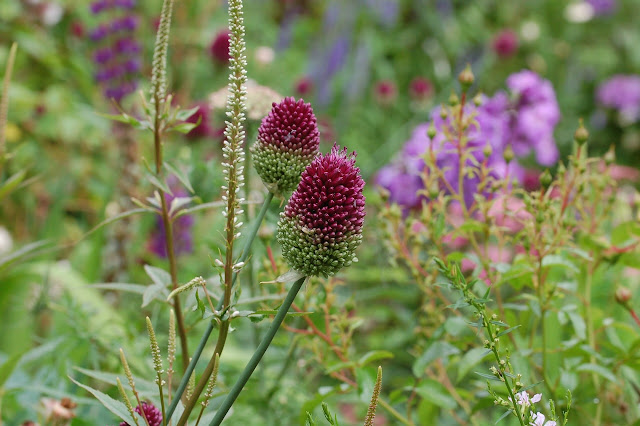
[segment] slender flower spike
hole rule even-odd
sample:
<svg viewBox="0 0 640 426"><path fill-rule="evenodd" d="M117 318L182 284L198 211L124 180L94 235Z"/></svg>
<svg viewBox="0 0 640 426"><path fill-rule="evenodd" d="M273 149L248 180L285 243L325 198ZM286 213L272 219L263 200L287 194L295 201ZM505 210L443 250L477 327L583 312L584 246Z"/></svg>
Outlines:
<svg viewBox="0 0 640 426"><path fill-rule="evenodd" d="M281 244L283 256L291 268L307 276L330 276L357 260L355 256L355 250L361 242L364 217L365 198L362 192L365 183L361 177L359 168L355 167L355 153L348 154L346 147L342 150L335 144L329 154L317 156L302 174L300 184L291 197L278 223L277 240Z"/></svg>
<svg viewBox="0 0 640 426"><path fill-rule="evenodd" d="M319 133L316 118L310 104L305 102L301 99L297 101L292 97L288 97L279 103L273 103L271 112L264 118L258 131L258 138L252 149L256 169L259 175L269 190L277 195L293 191L300 181L300 175L318 153L319 139Z"/></svg>

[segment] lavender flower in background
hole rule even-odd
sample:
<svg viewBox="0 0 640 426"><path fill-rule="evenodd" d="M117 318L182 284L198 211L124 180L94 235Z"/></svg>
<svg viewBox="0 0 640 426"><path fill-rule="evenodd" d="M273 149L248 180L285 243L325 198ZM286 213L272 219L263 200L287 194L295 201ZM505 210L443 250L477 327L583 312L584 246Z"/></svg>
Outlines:
<svg viewBox="0 0 640 426"><path fill-rule="evenodd" d="M382 25L388 28L393 27L397 22L400 10L399 4L399 0L365 0L363 6L368 8L376 13L378 19Z"/></svg>
<svg viewBox="0 0 640 426"><path fill-rule="evenodd" d="M182 215L173 221L173 245L176 256L183 254L188 254L193 252L193 241L192 230L194 223L194 218L189 215ZM151 252L162 258L167 258L166 239L166 230L162 218L158 215L156 218L156 224L149 241L148 248ZM173 194L165 194L165 198L169 206L175 198L183 198L188 197L188 193L183 189L178 186L176 177L171 176L168 180L170 188L172 189Z"/></svg>
<svg viewBox="0 0 640 426"><path fill-rule="evenodd" d="M598 16L613 14L617 8L617 4L616 0L586 0L586 3L590 5L593 10L593 13Z"/></svg>
<svg viewBox="0 0 640 426"><path fill-rule="evenodd" d="M93 55L93 59L96 66L95 79L103 88L104 96L119 103L127 95L135 91L137 87L137 82L141 68L140 52L141 48L135 37L135 32L138 27L139 19L132 11L135 6L135 0L97 0L90 4L90 11L95 15L104 14L106 21L101 23L89 32L89 37L96 45Z"/></svg>
<svg viewBox="0 0 640 426"><path fill-rule="evenodd" d="M503 154L507 146L511 145L516 157L521 159L533 153L538 164L548 166L557 162L559 154L552 134L559 119L559 111L552 85L531 71L523 71L512 75L506 80L512 96L501 90L490 98L482 95L479 107L468 103L465 107L465 116L473 115L475 121L467 130L466 150L470 156L465 163L465 168L478 171L481 162L486 161L493 179L519 180L522 184L532 172L522 167L516 159L506 163ZM479 179L477 173L465 174L461 189L458 180L460 160L457 147L447 137L446 129L451 126L450 119L441 117L439 106L432 110L431 118L437 132L432 141L427 137L428 122L417 126L397 158L378 172L374 181L389 192L389 200L402 206L405 210L418 207L425 198L415 193L424 188L422 177L426 171L423 157L430 148L434 153L436 166L443 171L444 180L440 186L447 193L457 193L461 191L466 206L470 207L478 190ZM490 152L489 158L485 158L485 152Z"/></svg>
<svg viewBox="0 0 640 426"><path fill-rule="evenodd" d="M515 112L510 118L509 141L512 145L515 156L522 157L529 155L532 150L539 165L550 166L558 161L559 153L555 143L553 132L560 118L560 112L553 87L549 81L542 78L532 71L524 70L508 77L507 86L515 97L515 103L511 106Z"/></svg>
<svg viewBox="0 0 640 426"><path fill-rule="evenodd" d="M615 110L618 114L622 125L632 124L640 119L640 76L636 75L616 75L603 83L598 87L596 95L597 101L603 107Z"/></svg>

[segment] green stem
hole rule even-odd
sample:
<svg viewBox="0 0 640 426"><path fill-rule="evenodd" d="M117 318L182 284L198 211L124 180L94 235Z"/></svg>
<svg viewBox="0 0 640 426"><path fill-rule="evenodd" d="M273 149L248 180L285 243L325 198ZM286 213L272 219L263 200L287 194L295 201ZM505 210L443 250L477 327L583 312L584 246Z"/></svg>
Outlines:
<svg viewBox="0 0 640 426"><path fill-rule="evenodd" d="M211 320L202 337L200 342L184 374L173 399L167 411L167 421L171 418L177 406L179 401L187 386L191 375L200 356L214 328L214 322Z"/></svg>
<svg viewBox="0 0 640 426"><path fill-rule="evenodd" d="M403 424L409 426L413 426L414 424L411 420L404 417L388 403L384 400L381 397L378 401L378 405L379 404L384 408L395 418Z"/></svg>
<svg viewBox="0 0 640 426"><path fill-rule="evenodd" d="M220 425L229 410L244 387L266 351L270 345L277 331L282 323L292 304L296 296L306 279L306 276L298 280L293 284L286 297L279 309L269 329L251 359L225 399L217 411L215 416L209 426L215 426Z"/></svg>
<svg viewBox="0 0 640 426"><path fill-rule="evenodd" d="M163 393L163 381L160 373L157 373L158 386L159 390L159 395L161 406L161 410L163 419L166 418L165 411L165 403ZM168 422L164 421L163 420L163 424L166 426ZM141 405L140 407L141 411L143 411ZM145 413L145 417L146 419L146 415Z"/></svg>
<svg viewBox="0 0 640 426"><path fill-rule="evenodd" d="M216 352L220 355L225 343L229 325L229 321L227 320L221 323L216 347L209 363L205 369L202 376L198 382L191 397L187 402L185 409L177 425L185 424L208 380L213 370ZM273 198L274 194L269 192L266 196L260 211L248 235L240 257L239 262L246 261L250 253L250 249ZM167 421L170 419L174 412L178 402L181 397L190 376L190 373L183 376L180 387L177 391L168 413ZM201 354L201 350L194 355L190 365L192 371ZM219 311L224 307L224 298L221 298L217 309ZM238 274L233 273L231 288L235 285ZM213 323L211 323L205 334L210 334L213 327ZM207 343L204 335L201 344Z"/></svg>
<svg viewBox="0 0 640 426"><path fill-rule="evenodd" d="M595 269L595 267L589 267L586 272L585 285L585 316L587 321L588 341L589 345L594 352L596 350L595 343L595 333L591 308L592 277ZM593 425L599 426L601 422L602 410L602 403L598 403L596 409L596 414ZM600 391L600 383L599 376L592 372L592 380L593 380L596 393L597 396ZM593 365L596 363L595 355L590 355L590 361ZM597 265L597 260L596 260L593 265Z"/></svg>

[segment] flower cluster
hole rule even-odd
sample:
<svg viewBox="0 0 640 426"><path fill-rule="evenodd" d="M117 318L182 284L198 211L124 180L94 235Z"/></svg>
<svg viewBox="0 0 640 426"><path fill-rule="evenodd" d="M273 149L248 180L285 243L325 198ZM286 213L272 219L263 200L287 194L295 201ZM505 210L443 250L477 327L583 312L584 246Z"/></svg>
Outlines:
<svg viewBox="0 0 640 426"><path fill-rule="evenodd" d="M331 276L338 272L342 267L350 265L355 259L355 250L361 242L365 211L364 212L365 198L362 192L365 184L355 163L355 153L349 153L335 144L329 154L317 156L302 174L300 184L291 197L278 223L277 239L282 247L282 253L291 268L307 276Z"/></svg>
<svg viewBox="0 0 640 426"><path fill-rule="evenodd" d="M432 139L427 135L430 124L426 123L417 126L397 158L379 171L376 177L376 183L387 190L391 201L409 209L418 207L425 198L417 193L424 188L423 177L425 170L424 156L429 152L435 156L435 164L442 172L444 180L440 183L441 189L448 193L462 193L466 206L472 205L480 180L480 169L484 164L489 170L488 176L494 179L509 178L523 182L527 175L525 169L517 162L533 154L537 163L548 167L557 161L559 154L552 134L560 116L557 102L551 84L531 71L523 71L510 76L506 82L511 94L501 91L490 98L481 96L479 106L468 104L463 108L464 115L473 118L466 130L466 142L462 148L452 134L452 123L450 115L443 112L441 107L435 107L431 114L434 133ZM518 158L507 162L504 154L508 147ZM466 169L463 174L460 169L461 164ZM462 173L462 188L459 177ZM464 160L459 160L462 153Z"/></svg>
<svg viewBox="0 0 640 426"><path fill-rule="evenodd" d="M190 254L193 250L193 241L192 230L194 223L194 219L192 216L185 214L174 220L172 229L174 250L176 255L185 254ZM148 247L151 252L162 258L167 258L166 239L166 230L162 218L158 215L156 218L156 225L150 239ZM188 197L187 192L180 188L176 188L175 177L170 184L173 194L165 194L165 198L170 207L174 199Z"/></svg>
<svg viewBox="0 0 640 426"><path fill-rule="evenodd" d="M319 135L316 118L311 105L301 100L296 101L293 97L288 97L279 103L272 103L272 109L267 116L263 119L258 131L257 141L252 148L256 170L267 187L276 194L281 194L293 191L300 181L300 175L318 153Z"/></svg>
<svg viewBox="0 0 640 426"><path fill-rule="evenodd" d="M162 414L159 409L152 404L146 402L142 402L141 405L136 406L135 410L138 414L143 415L143 411L149 425L150 426L161 426L163 418L162 419ZM129 426L129 423L121 422L119 426Z"/></svg>
<svg viewBox="0 0 640 426"><path fill-rule="evenodd" d="M640 76L636 75L615 75L603 83L598 87L596 97L599 104L604 107L616 111L622 124L632 124L640 119Z"/></svg>
<svg viewBox="0 0 640 426"><path fill-rule="evenodd" d="M141 68L140 52L142 48L134 36L139 24L139 19L132 11L136 4L135 0L98 0L91 3L90 8L93 14L104 14L108 16L107 21L100 24L89 32L89 37L97 46L93 54L93 59L96 64L95 80L102 86L104 96L119 103L125 96L135 91L137 87L137 81Z"/></svg>

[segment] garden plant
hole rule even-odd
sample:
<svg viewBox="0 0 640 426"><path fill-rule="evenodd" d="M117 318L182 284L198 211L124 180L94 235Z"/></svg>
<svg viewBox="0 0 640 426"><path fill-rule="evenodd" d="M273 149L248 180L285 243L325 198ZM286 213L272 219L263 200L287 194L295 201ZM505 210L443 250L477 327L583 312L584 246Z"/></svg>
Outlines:
<svg viewBox="0 0 640 426"><path fill-rule="evenodd" d="M634 0L511 1L385 0L323 1L185 0L14 0L0 5L0 303L0 425L397 425L518 425L523 426L640 425L640 130L640 34L631 18L640 10Z"/></svg>

